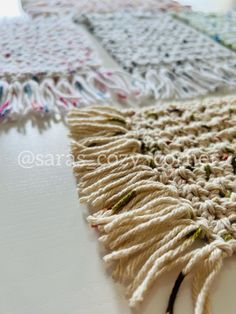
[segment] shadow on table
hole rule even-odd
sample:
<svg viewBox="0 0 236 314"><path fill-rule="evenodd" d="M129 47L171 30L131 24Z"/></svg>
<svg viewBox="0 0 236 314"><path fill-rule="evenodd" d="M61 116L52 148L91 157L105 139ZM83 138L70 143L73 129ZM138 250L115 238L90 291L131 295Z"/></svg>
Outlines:
<svg viewBox="0 0 236 314"><path fill-rule="evenodd" d="M44 114L43 116L40 114L30 113L22 117L14 119L10 118L5 120L0 121L0 134L7 133L12 129L14 129L18 131L18 132L22 134L26 134L26 125L28 125L28 123L31 123L32 127L39 129L39 133L42 133L50 128L53 124L58 123L62 123L67 126L66 117L66 113L58 114L60 113L50 113L47 115Z"/></svg>

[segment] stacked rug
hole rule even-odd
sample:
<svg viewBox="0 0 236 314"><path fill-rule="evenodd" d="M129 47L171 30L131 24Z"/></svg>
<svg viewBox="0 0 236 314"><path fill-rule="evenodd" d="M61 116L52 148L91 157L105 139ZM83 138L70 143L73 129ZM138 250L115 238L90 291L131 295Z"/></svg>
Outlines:
<svg viewBox="0 0 236 314"><path fill-rule="evenodd" d="M28 13L32 15L45 14L68 14L72 13L83 14L91 12L110 12L117 11L123 9L135 9L140 8L144 10L169 10L173 11L188 10L191 8L187 6L181 6L177 1L169 0L148 0L144 1L140 0L112 0L114 1L106 0L54 0L24 0L23 5L25 9Z"/></svg>
<svg viewBox="0 0 236 314"><path fill-rule="evenodd" d="M137 79L143 87L143 93L146 95L153 95L157 98L184 98L197 96L227 88L228 90L236 87L236 54L223 47L206 36L179 21L164 13L136 12L115 12L117 13L99 14L90 14L85 17L84 22L103 45L118 62L126 70L132 74L133 78Z"/></svg>
<svg viewBox="0 0 236 314"><path fill-rule="evenodd" d="M178 18L186 22L190 25L199 30L205 33L215 40L215 41L219 42L227 47L231 49L236 50L236 22L235 24L236 16L236 12L234 11L225 14L210 14L199 12L189 12L186 15L184 12L174 15Z"/></svg>
<svg viewBox="0 0 236 314"><path fill-rule="evenodd" d="M69 114L69 119L72 141L72 152L75 159L74 172L78 181L78 188L81 203L87 203L93 214L87 218L92 227L98 230L101 240L107 251L104 260L111 268L113 278L126 286L131 307L137 307L155 282L160 276L175 268L182 269L171 291L166 313L173 313L174 303L181 284L186 276L192 277L192 290L195 307L195 314L209 314L209 292L214 280L221 268L224 259L232 255L236 249L236 226L235 221L236 183L236 100L224 98L190 102L184 104L178 103L139 110L121 111L111 107L97 106L82 110L76 109ZM202 246L195 245L197 238L201 240Z"/></svg>
<svg viewBox="0 0 236 314"><path fill-rule="evenodd" d="M86 33L73 23L69 18L47 17L39 17L32 20L19 18L11 19L2 19L0 25L0 43L1 47L0 64L1 71L0 76L0 119L25 115L32 111L40 113L47 113L63 112L71 108L96 102L101 103L105 100L111 98L126 100L131 93L128 76L119 72L103 70L101 66L101 61L88 38Z"/></svg>
<svg viewBox="0 0 236 314"><path fill-rule="evenodd" d="M182 269L171 291L166 313L173 314L175 301L182 282L186 276L191 277L195 314L209 314L209 288L222 267L224 258L231 256L236 250L236 217L235 213L236 187L236 100L228 98L169 104L143 109L121 111L110 106L116 101L123 102L152 97L169 99L201 96L211 92L231 90L236 89L236 54L218 43L236 50L234 21L235 13L220 17L191 13L177 15L182 19L211 36L214 40L160 10L181 10L182 6L171 0L137 0L91 1L59 0L41 1L25 0L25 7L34 19L5 19L0 22L0 120L12 119L34 113L45 116L70 111L68 120L72 139L72 153L75 159L74 170L78 183L80 201L87 204L92 212L87 221L100 233L100 239L107 251L104 260L111 268L113 278L126 286L131 307L137 307L158 278L173 269ZM85 31L71 20L71 15L74 11L92 32L122 67L124 71L102 69L101 61ZM90 104L97 105L78 109ZM203 245L196 245L197 240Z"/></svg>
<svg viewBox="0 0 236 314"><path fill-rule="evenodd" d="M236 187L236 100L228 98L167 104L138 110L119 110L110 106L114 101L125 102L136 99L161 98L191 98L212 92L236 89L236 54L218 43L236 50L234 22L235 13L221 16L185 12L175 15L210 36L210 38L163 11L178 11L184 8L172 0L137 0L91 1L59 0L41 1L25 0L24 6L34 19L24 19L2 20L0 24L0 42L1 46L0 65L0 120L28 115L33 112L42 115L62 114L71 109L68 120L72 139L72 153L74 157L74 172L77 179L80 201L87 204L91 211L88 222L96 229L107 252L103 260L110 266L113 278L127 287L127 293L131 307L137 307L160 276L174 269L181 269L170 293L166 313L173 314L176 297L185 277L191 277L195 314L208 314L210 309L209 292L215 278L221 269L224 260L236 251L236 217L235 213ZM125 72L103 69L101 61L85 31L71 20L71 15L75 13L123 68ZM86 108L79 108L92 104L97 105Z"/></svg>

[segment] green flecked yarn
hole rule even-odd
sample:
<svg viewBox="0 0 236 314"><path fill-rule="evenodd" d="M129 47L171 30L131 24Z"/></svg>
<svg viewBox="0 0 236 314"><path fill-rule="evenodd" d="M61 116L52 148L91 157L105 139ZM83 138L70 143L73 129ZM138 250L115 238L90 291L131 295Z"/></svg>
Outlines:
<svg viewBox="0 0 236 314"><path fill-rule="evenodd" d="M224 14L217 14L198 12L182 12L174 14L175 17L182 20L196 29L206 34L216 41L232 50L236 51L236 11L231 11L230 13Z"/></svg>

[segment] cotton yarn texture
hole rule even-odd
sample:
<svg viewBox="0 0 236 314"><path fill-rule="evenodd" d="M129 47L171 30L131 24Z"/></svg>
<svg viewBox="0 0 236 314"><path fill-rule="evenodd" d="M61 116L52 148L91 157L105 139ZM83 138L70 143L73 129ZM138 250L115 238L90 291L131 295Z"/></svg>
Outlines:
<svg viewBox="0 0 236 314"><path fill-rule="evenodd" d="M121 111L111 107L99 106L72 110L68 117L72 140L72 152L75 158L74 172L77 179L80 201L88 205L92 213L88 218L89 223L99 232L101 242L107 250L104 260L111 268L113 278L127 287L127 294L131 307L137 307L143 300L155 281L163 274L177 268L182 270L175 283L171 293L166 313L173 313L175 298L182 282L186 276L191 278L195 314L209 314L209 292L215 278L219 272L224 258L232 255L236 248L236 215L235 211L236 189L236 99L223 98L181 103L175 103L138 110ZM201 240L201 245L195 245L197 239Z"/></svg>
<svg viewBox="0 0 236 314"><path fill-rule="evenodd" d="M153 11L162 9L163 10L179 11L184 9L185 10L189 10L189 6L181 6L177 1L167 0L144 0L146 1L138 0L112 0L114 1L106 0L54 0L23 0L23 6L28 13L32 15L47 14L83 14L91 12L110 12L117 11L123 9L135 9L140 8L144 10L153 10Z"/></svg>
<svg viewBox="0 0 236 314"><path fill-rule="evenodd" d="M197 29L205 33L211 37L211 38L220 43L233 50L236 50L236 12L232 11L226 14L210 14L199 12L188 12L188 14L183 13L176 14L176 17L186 22Z"/></svg>
<svg viewBox="0 0 236 314"><path fill-rule="evenodd" d="M126 12L119 12L107 14L93 14L87 15L84 21L103 45L118 62L137 79L142 82L144 92L148 95L153 95L157 98L183 98L194 97L227 88L227 90L235 87L236 79L236 55L204 35L181 22L174 19L169 15L161 12L157 13L140 12L136 13Z"/></svg>
<svg viewBox="0 0 236 314"><path fill-rule="evenodd" d="M0 43L1 47L0 64L1 71L0 76L0 118L3 119L7 117L13 118L19 115L25 115L30 112L48 113L63 112L73 107L94 103L100 103L105 99L111 96L122 92L122 85L127 92L128 86L128 82L125 86L127 75L123 78L118 74L115 80L112 71L106 71L101 68L101 61L88 38L86 33L82 30L68 18L48 17L38 17L32 20L30 19L25 20L20 18L12 19L3 19L0 24ZM95 85L96 77L99 82ZM115 89L118 85L119 90Z"/></svg>

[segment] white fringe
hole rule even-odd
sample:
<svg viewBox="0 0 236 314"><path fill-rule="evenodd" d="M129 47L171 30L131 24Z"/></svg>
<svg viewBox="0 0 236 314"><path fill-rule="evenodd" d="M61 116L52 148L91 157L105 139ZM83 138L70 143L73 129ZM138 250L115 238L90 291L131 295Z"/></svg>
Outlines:
<svg viewBox="0 0 236 314"><path fill-rule="evenodd" d="M45 77L42 75L33 76L26 75L22 77L15 77L4 75L0 80L0 121L5 121L17 119L24 117L32 113L41 116L51 116L59 113L62 116L72 108L87 106L87 105L109 103L116 101L122 103L128 103L138 97L139 93L135 86L131 85L129 77L121 72L113 70L100 70L89 71L89 74L73 74L65 76L58 74L53 75L50 77Z"/></svg>
<svg viewBox="0 0 236 314"><path fill-rule="evenodd" d="M162 65L159 67L153 67L143 73L134 73L134 77L137 82L139 81L139 86L143 86L142 91L143 96L153 97L156 99L169 99L173 98L180 99L186 99L201 96L218 91L231 91L235 89L236 85L236 61L230 60L227 58L223 58L212 61L213 60L201 60L193 62L189 61L182 61L181 65L170 64Z"/></svg>

